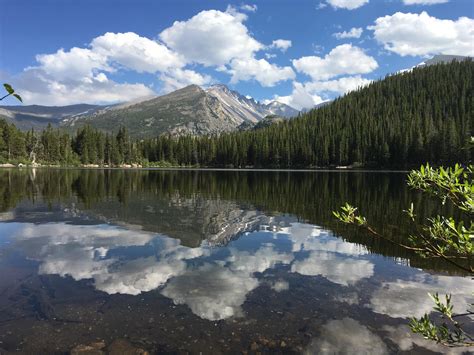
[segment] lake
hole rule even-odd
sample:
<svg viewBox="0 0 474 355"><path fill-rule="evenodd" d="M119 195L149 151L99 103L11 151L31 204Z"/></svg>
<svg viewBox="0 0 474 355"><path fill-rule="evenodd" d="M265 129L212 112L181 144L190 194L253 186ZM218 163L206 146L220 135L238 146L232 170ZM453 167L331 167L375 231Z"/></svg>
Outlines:
<svg viewBox="0 0 474 355"><path fill-rule="evenodd" d="M406 173L362 172L211 171L163 170L1 169L0 174L0 352L39 353L63 353L89 347L105 350L141 349L153 353L334 353L363 354L448 352L444 348L410 333L406 318L430 312L432 304L427 292L451 293L458 311L464 312L473 300L474 281L442 261L418 257L385 240L372 237L362 230L337 223L331 212L347 201L356 206L386 236L402 242L415 229L402 212L413 202L420 218L453 212L450 206L440 207L436 201L406 187ZM472 320L464 319L467 329L473 329Z"/></svg>

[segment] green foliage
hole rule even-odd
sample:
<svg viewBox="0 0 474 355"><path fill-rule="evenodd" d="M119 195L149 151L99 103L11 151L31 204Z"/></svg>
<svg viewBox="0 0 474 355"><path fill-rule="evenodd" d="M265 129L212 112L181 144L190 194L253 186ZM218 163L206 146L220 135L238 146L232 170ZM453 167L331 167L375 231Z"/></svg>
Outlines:
<svg viewBox="0 0 474 355"><path fill-rule="evenodd" d="M11 95L13 96L21 102L23 102L23 101L20 95L17 94L10 84L4 83L3 85L5 89L7 92L7 94L0 98L0 101Z"/></svg>
<svg viewBox="0 0 474 355"><path fill-rule="evenodd" d="M0 163L5 162L13 163L26 162L33 164L39 163L51 165L74 165L87 164L117 166L124 164L130 164L139 163L142 159L138 152L137 143L131 141L125 129L121 128L115 137L94 129L89 126L85 126L79 129L75 137L71 137L68 133L54 128L50 125L41 132L30 131L24 132L17 129L13 124L9 124L4 120L0 119Z"/></svg>
<svg viewBox="0 0 474 355"><path fill-rule="evenodd" d="M8 94L13 94L14 92L14 90L11 85L10 85L6 83L2 84L4 85L4 87Z"/></svg>
<svg viewBox="0 0 474 355"><path fill-rule="evenodd" d="M474 223L472 219L474 212L474 187L473 176L474 166L470 165L465 168L458 164L451 168L446 169L442 167L435 169L428 164L417 170L411 171L408 177L408 185L413 188L424 192L441 200L442 204L450 203L469 217L469 227L466 227L464 221L457 221L452 217L439 216L428 218L426 224L418 226L413 202L405 212L416 227L418 233L408 236L409 245L397 243L401 247L414 251L421 256L428 258L440 258L469 274L474 275L473 257L474 253ZM419 319L415 318L410 318L410 327L413 332L421 334L426 338L450 346L474 346L474 337L463 330L462 324L453 319L459 315L454 315L450 295L445 295L445 302L441 301L438 294L430 295L435 304L434 309L444 320L442 324L438 324L426 314ZM382 238L386 238L370 226L365 217L358 214L356 208L346 203L340 210L333 213L338 220L346 224L358 226L367 229L372 235ZM465 315L474 315L474 311L469 310Z"/></svg>
<svg viewBox="0 0 474 355"><path fill-rule="evenodd" d="M435 305L433 309L442 315L444 320L442 324L437 324L426 314L420 318L411 318L409 325L412 331L421 335L426 338L448 346L474 346L474 341L473 337L464 331L461 323L460 323L453 318L460 316L453 313L453 305L451 302L451 295L445 295L445 301L443 302L437 293L435 294L429 294ZM468 313L461 315L464 316L473 315L474 312L468 310Z"/></svg>
<svg viewBox="0 0 474 355"><path fill-rule="evenodd" d="M353 224L359 226L366 226L367 222L366 218L357 214L356 215L357 209L357 208L352 206L348 203L346 203L342 208L341 206L341 211L333 211L334 216L338 219L344 223L349 224Z"/></svg>
<svg viewBox="0 0 474 355"><path fill-rule="evenodd" d="M426 166L421 166L420 170L413 170L408 176L408 185L413 188L426 192L441 199L444 205L448 199L461 210L470 214L474 214L474 186L472 182L474 166L470 165L465 168L458 164L451 168L444 169L443 167L436 169L432 168L428 163Z"/></svg>

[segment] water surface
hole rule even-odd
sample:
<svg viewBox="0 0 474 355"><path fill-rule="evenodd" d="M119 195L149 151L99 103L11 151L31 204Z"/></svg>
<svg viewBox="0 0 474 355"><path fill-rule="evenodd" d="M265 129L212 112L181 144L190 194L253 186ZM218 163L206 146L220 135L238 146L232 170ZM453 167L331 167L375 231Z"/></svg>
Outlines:
<svg viewBox="0 0 474 355"><path fill-rule="evenodd" d="M29 353L64 353L78 345L101 341L107 346L119 338L152 353L163 352L221 353L225 352L340 353L359 353L448 352L442 348L411 334L406 325L408 316L420 316L432 309L427 292L452 293L459 311L464 312L472 300L473 281L439 260L422 259L386 241L369 236L364 231L338 224L330 212L347 201L355 205L386 235L401 240L414 229L401 212L413 201L420 217L453 212L448 205L442 211L436 202L408 189L404 173L316 172L70 170L5 170L0 170L0 350ZM472 328L472 320L466 319L467 326Z"/></svg>

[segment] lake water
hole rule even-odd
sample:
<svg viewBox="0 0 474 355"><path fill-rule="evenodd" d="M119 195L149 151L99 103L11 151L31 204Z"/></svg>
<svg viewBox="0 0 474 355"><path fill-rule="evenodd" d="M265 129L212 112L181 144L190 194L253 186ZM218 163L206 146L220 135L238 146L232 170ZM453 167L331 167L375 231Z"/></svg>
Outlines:
<svg viewBox="0 0 474 355"><path fill-rule="evenodd" d="M410 333L406 318L430 312L432 305L427 292L451 293L459 311L464 312L473 298L474 282L439 260L422 259L384 240L375 239L359 229L340 225L330 213L347 201L357 206L380 231L391 238L402 240L413 230L402 212L413 201L420 217L452 212L448 205L441 212L437 203L406 187L405 173L349 172L275 172L118 170L4 169L0 171L0 352L41 353L64 353L79 345L100 343L103 350L120 340L129 346L155 353L239 353L244 352L357 354L462 352L443 348ZM472 320L465 318L466 327L473 328Z"/></svg>

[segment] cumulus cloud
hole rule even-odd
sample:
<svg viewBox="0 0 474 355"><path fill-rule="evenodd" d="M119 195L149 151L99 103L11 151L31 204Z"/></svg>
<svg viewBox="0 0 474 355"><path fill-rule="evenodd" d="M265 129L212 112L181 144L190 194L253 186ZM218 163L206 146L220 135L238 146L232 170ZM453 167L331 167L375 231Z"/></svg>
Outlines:
<svg viewBox="0 0 474 355"><path fill-rule="evenodd" d="M234 272L219 265L211 264L205 264L197 269L175 278L168 282L166 286L161 293L165 296L172 299L176 304L185 304L191 309L193 313L204 319L213 320L225 319L234 316L238 316L242 314L241 307L245 300L248 293L257 287L259 283L257 279L244 272Z"/></svg>
<svg viewBox="0 0 474 355"><path fill-rule="evenodd" d="M192 70L177 68L178 69L173 69L160 75L160 78L163 83L163 92L167 93L184 87L193 84L201 86L207 85L211 83L213 79L208 75L204 75Z"/></svg>
<svg viewBox="0 0 474 355"><path fill-rule="evenodd" d="M59 80L73 79L76 80L90 80L98 70L102 70L111 71L112 69L107 62L107 57L86 48L81 48L73 47L68 51L64 51L64 49L59 49L56 53L48 54L41 54L36 56L36 59L44 73L44 74ZM35 68L26 68L27 71Z"/></svg>
<svg viewBox="0 0 474 355"><path fill-rule="evenodd" d="M338 320L332 320L323 325L321 329L321 333L319 337L313 340L305 351L305 354L377 354L388 354L389 352L387 347L380 337L359 322L351 318L345 318Z"/></svg>
<svg viewBox="0 0 474 355"><path fill-rule="evenodd" d="M449 2L449 0L403 0L403 3L406 5L429 5L440 4Z"/></svg>
<svg viewBox="0 0 474 355"><path fill-rule="evenodd" d="M287 96L280 96L276 95L271 99L265 101L263 102L279 101L300 110L303 109L309 109L325 101L321 96L323 94L329 92L341 95L367 85L373 81L357 75L357 76L342 77L337 79L324 81L312 81L305 83L293 82L293 90L291 94Z"/></svg>
<svg viewBox="0 0 474 355"><path fill-rule="evenodd" d="M474 20L467 17L461 17L457 20L445 20L434 17L425 12L418 14L397 12L395 14L377 18L374 25L367 28L374 31L374 38L383 45L386 50L396 53L402 56L423 56L437 54L444 54L463 55L474 56Z"/></svg>
<svg viewBox="0 0 474 355"><path fill-rule="evenodd" d="M351 10L358 8L368 3L370 1L368 0L327 0L327 3L331 5L333 8L337 9L339 8Z"/></svg>
<svg viewBox="0 0 474 355"><path fill-rule="evenodd" d="M162 31L158 37L171 49L185 58L188 63L196 63L204 65L217 67L217 70L231 74L231 83L236 83L240 81L254 80L266 87L271 87L282 81L293 79L295 74L292 68L288 66L283 67L270 63L265 59L259 59L255 57L256 52L266 48L275 48L285 51L291 46L291 41L282 39L274 40L270 46L265 46L252 37L244 23L248 17L230 5L226 11L210 10L203 11L186 21L177 21L170 27ZM256 11L256 6L245 5L240 8L249 11Z"/></svg>
<svg viewBox="0 0 474 355"><path fill-rule="evenodd" d="M275 64L269 63L266 59L244 58L233 59L230 65L229 73L232 75L231 79L231 83L236 83L240 81L255 80L265 87L271 87L282 81L290 80L295 78L295 74L292 68L288 66L284 67L281 67Z"/></svg>
<svg viewBox="0 0 474 355"><path fill-rule="evenodd" d="M287 96L283 96L275 95L270 101L277 101L288 105L294 108L299 110L304 109L309 109L325 101L321 97L317 95L313 95L308 92L303 84L298 82L293 82L293 89L291 94Z"/></svg>
<svg viewBox="0 0 474 355"><path fill-rule="evenodd" d="M355 38L360 38L363 32L363 29L361 28L357 28L353 27L349 31L337 32L332 35L338 39Z"/></svg>
<svg viewBox="0 0 474 355"><path fill-rule="evenodd" d="M96 288L110 294L119 293L136 295L156 288L162 285L170 278L184 273L187 268L186 260L209 254L209 248L189 248L181 246L178 240L139 231L132 231L107 225L91 226L78 226L61 223L40 225L24 224L14 235L16 242L21 244L23 250L27 251L29 258L40 261L39 274L56 274L62 276L70 275L74 280L92 279ZM108 251L114 249L135 246L145 246L153 240L158 252L156 257L137 258L126 262L114 257L108 257ZM36 248L39 243L42 248Z"/></svg>
<svg viewBox="0 0 474 355"><path fill-rule="evenodd" d="M185 61L183 57L173 52L162 44L132 32L122 33L112 33L108 32L101 36L94 38L91 44L93 52L105 58L124 67L139 72L144 72L153 73L166 71L171 68L180 68L185 65Z"/></svg>
<svg viewBox="0 0 474 355"><path fill-rule="evenodd" d="M186 63L182 56L170 50L163 44L131 32L125 33L107 33L92 40L89 48L80 48L74 47L67 51L62 49L50 54L41 54L36 57L37 65L27 68L13 79L16 89L21 92L25 102L47 105L66 105L80 102L93 103L109 103L133 100L144 97L149 97L155 94L152 89L141 83L119 83L108 78L108 74L121 70L129 70L141 73L161 73L167 78L165 85L169 85L170 77L176 73L176 82L207 82L209 77L194 75L190 70L181 70Z"/></svg>
<svg viewBox="0 0 474 355"><path fill-rule="evenodd" d="M274 40L270 46L270 48L276 48L282 50L280 51L286 52L286 50L292 46L292 41L290 40L280 39L276 39L278 40Z"/></svg>
<svg viewBox="0 0 474 355"><path fill-rule="evenodd" d="M225 259L213 264L207 263L196 269L191 269L182 275L169 281L162 291L163 295L172 299L177 304L186 304L197 315L204 319L213 320L223 319L242 315L241 306L245 301L247 294L258 286L259 282L253 273L263 272L279 263L288 264L294 259L292 254L277 252L272 245L265 245L253 252L239 250L234 248L230 249L231 255ZM282 291L286 285L280 285Z"/></svg>
<svg viewBox="0 0 474 355"><path fill-rule="evenodd" d="M365 54L363 50L350 44L344 44L336 47L329 52L324 58L316 56L308 56L293 60L292 62L297 71L301 72L308 75L314 80L323 80L342 75L365 74L377 69L378 65L374 58Z"/></svg>
<svg viewBox="0 0 474 355"><path fill-rule="evenodd" d="M308 91L318 93L327 91L342 94L352 91L370 84L373 80L366 79L358 75L356 76L343 77L335 80L323 81L315 81L306 83L305 86Z"/></svg>
<svg viewBox="0 0 474 355"><path fill-rule="evenodd" d="M319 275L327 279L332 282L345 286L352 285L364 278L368 278L374 275L374 266L371 262L367 260L344 257L337 254L323 251L315 251L310 253L308 257L302 260L295 261L291 267L291 271L304 275L313 276Z"/></svg>
<svg viewBox="0 0 474 355"><path fill-rule="evenodd" d="M12 79L15 84L15 88L20 92L25 103L32 104L34 103L44 105L67 105L79 103L109 103L127 101L156 95L154 91L142 83L118 83L107 78L106 74L100 73L92 77L85 77L79 80L63 80L61 81L39 69L28 69Z"/></svg>
<svg viewBox="0 0 474 355"><path fill-rule="evenodd" d="M255 52L265 47L250 35L247 28L243 23L247 17L243 14L233 11L236 9L229 9L225 12L214 10L207 10L199 13L186 21L177 21L170 27L161 32L159 37L165 44L176 52L182 55L189 61L209 66L225 65L235 58L252 58Z"/></svg>

